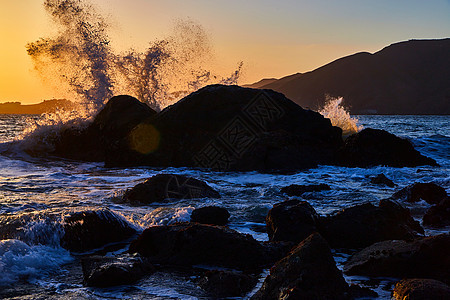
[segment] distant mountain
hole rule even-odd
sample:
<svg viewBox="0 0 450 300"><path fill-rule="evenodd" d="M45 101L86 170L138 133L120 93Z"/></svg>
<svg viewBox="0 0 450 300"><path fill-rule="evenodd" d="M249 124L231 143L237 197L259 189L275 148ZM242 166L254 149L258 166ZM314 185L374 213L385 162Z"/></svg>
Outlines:
<svg viewBox="0 0 450 300"><path fill-rule="evenodd" d="M412 40L393 44L373 54L363 52L338 59L313 71L301 74L295 74L273 81L257 87L279 91L303 107L317 109L324 105L326 95L344 97L343 105L350 109L351 114L450 114L450 38L438 40Z"/></svg>
<svg viewBox="0 0 450 300"><path fill-rule="evenodd" d="M12 102L0 103L0 114L35 114L50 113L54 112L58 110L66 110L71 109L75 106L72 102L64 99L53 99L51 100L46 100L40 103L36 104L27 105L23 105L19 102Z"/></svg>
<svg viewBox="0 0 450 300"><path fill-rule="evenodd" d="M279 79L273 78L265 78L267 79L263 79L257 82L252 84L243 85L241 86L246 87L257 88L255 89L261 88L261 87L274 82L278 80Z"/></svg>

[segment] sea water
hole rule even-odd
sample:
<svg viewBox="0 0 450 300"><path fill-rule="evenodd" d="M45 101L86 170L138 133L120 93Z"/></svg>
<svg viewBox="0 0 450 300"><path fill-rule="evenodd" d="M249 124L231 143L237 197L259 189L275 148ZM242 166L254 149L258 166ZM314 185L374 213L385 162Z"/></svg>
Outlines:
<svg viewBox="0 0 450 300"><path fill-rule="evenodd" d="M276 203L289 198L280 193L280 188L292 184L313 184L324 183L330 185L331 190L303 194L303 199L307 201L321 214L327 214L348 207L366 202L377 204L379 200L389 197L397 190L415 182L434 182L450 192L450 116L355 116L360 127L383 129L410 140L418 151L438 161L440 167L425 166L410 168L394 168L381 166L369 168L351 168L332 166L323 166L290 174L263 174L256 172L215 172L184 168L157 169L147 167L123 168L104 168L102 164L32 157L16 146L20 141L10 142L22 134L29 124L38 120L40 116L0 115L0 217L18 218L24 213L39 213L40 218L24 225L26 234L19 240L0 240L0 297L37 298L70 298L113 299L118 298L193 299L204 297L203 292L197 287L192 279L173 272L158 272L134 285L105 289L83 287L81 267L79 261L82 254L72 254L57 245L62 233L58 218L51 221L44 216L52 214L63 215L72 211L103 207L109 208L139 230L156 225L166 225L181 221L189 221L192 210L201 206L215 205L227 208L231 215L229 226L237 231L249 234L261 241L268 240L264 221L268 210ZM116 200L127 189L158 173L184 174L203 180L220 192L222 199L187 199L163 205L154 204L140 207L118 204ZM394 280L381 278L367 283L367 278L346 277L347 281L367 284L378 291L381 299L388 297ZM399 186L393 188L370 184L370 177L383 173ZM429 205L424 202L405 204L419 221ZM345 253L335 253L335 259L340 267L347 257ZM448 232L449 228L435 230L425 227L427 235ZM260 275L262 281L267 272Z"/></svg>

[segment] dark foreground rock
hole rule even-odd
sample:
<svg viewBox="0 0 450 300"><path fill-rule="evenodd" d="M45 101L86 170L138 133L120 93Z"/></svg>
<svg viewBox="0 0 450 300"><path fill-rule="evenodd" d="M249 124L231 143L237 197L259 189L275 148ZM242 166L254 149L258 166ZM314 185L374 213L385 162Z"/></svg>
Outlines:
<svg viewBox="0 0 450 300"><path fill-rule="evenodd" d="M327 242L317 233L310 236L303 241L286 257L276 263L270 270L270 274L265 280L262 287L251 299L347 299L347 293L349 288L343 277L341 272L337 269L329 247Z"/></svg>
<svg viewBox="0 0 450 300"><path fill-rule="evenodd" d="M305 193L308 192L319 192L325 190L329 190L331 189L329 185L325 184L309 185L301 185L293 184L282 188L280 191L290 196L300 196Z"/></svg>
<svg viewBox="0 0 450 300"><path fill-rule="evenodd" d="M166 226L157 226L146 229L136 240L131 243L129 250L130 253L138 253L143 256L148 258L153 263L165 265L184 266L191 266L200 264L233 268L243 270L248 270L259 269L279 259L279 257L273 257L272 252L249 235L244 235L225 227L214 226L195 223L177 223L177 224Z"/></svg>
<svg viewBox="0 0 450 300"><path fill-rule="evenodd" d="M82 252L101 247L109 243L117 242L125 240L136 234L136 230L131 227L125 220L109 210L110 209L100 209L96 210L75 212L64 218L63 229L64 227L64 234L61 240L61 246L71 251Z"/></svg>
<svg viewBox="0 0 450 300"><path fill-rule="evenodd" d="M382 173L370 179L370 181L372 184L381 185L385 185L389 187L395 187L396 185L393 181L388 178Z"/></svg>
<svg viewBox="0 0 450 300"><path fill-rule="evenodd" d="M330 244L334 248L359 248L368 246L376 242L387 240L396 239L404 240L407 239L412 239L423 233L423 229L418 222L411 217L409 210L394 202L389 200L381 200L378 207L368 203L344 209L333 215L320 219L319 231Z"/></svg>
<svg viewBox="0 0 450 300"><path fill-rule="evenodd" d="M85 129L81 130L77 127L71 127L65 128L60 132L60 136L55 145L55 149L52 154L58 156L73 159L89 161L105 161L112 152L116 154L119 147L123 149L122 144L127 144L129 149L122 154L121 159L132 159L129 154L136 145L131 144L129 133L139 124L145 120L153 116L157 113L145 104L133 97L125 95L112 97L105 106Z"/></svg>
<svg viewBox="0 0 450 300"><path fill-rule="evenodd" d="M272 209L270 209L266 218L267 233L270 241L291 241L295 243L299 243L314 232L318 231L316 226L319 216L311 205L304 201L294 200L290 200L281 203L275 204Z"/></svg>
<svg viewBox="0 0 450 300"><path fill-rule="evenodd" d="M83 252L99 248L111 243L121 242L130 238L136 234L136 230L120 216L108 209L86 208L87 209L74 211L46 210L30 213L25 213L18 215L0 215L0 239L17 239L34 244L54 245L58 243L67 250L77 252ZM32 229L39 223L39 230Z"/></svg>
<svg viewBox="0 0 450 300"><path fill-rule="evenodd" d="M445 189L434 183L415 183L409 186L408 186L393 194L391 198L409 202L417 202L421 200L425 200L428 204L439 204L446 196L447 198L447 193Z"/></svg>
<svg viewBox="0 0 450 300"><path fill-rule="evenodd" d="M214 206L208 206L206 207L198 208L193 211L191 215L191 222L195 222L204 224L217 225L223 226L227 224L230 216L229 212L225 208Z"/></svg>
<svg viewBox="0 0 450 300"><path fill-rule="evenodd" d="M403 278L430 278L440 280L448 283L450 279L450 235L446 234L435 236L427 237L411 241L401 241L397 240L380 242L370 246L355 254L347 261L344 267L344 272L350 275L381 276Z"/></svg>
<svg viewBox="0 0 450 300"><path fill-rule="evenodd" d="M423 218L423 225L439 228L447 226L450 226L450 197L446 197L445 199L441 201L438 205L435 205L428 209L426 213Z"/></svg>
<svg viewBox="0 0 450 300"><path fill-rule="evenodd" d="M154 267L145 259L137 256L135 257L126 256L120 257L112 257L92 256L81 259L84 281L85 286L97 287L106 287L129 284L133 284L134 283L143 277L152 273L155 271Z"/></svg>
<svg viewBox="0 0 450 300"><path fill-rule="evenodd" d="M395 300L427 300L431 299L440 300L445 300L450 299L450 287L444 283L436 280L430 279L404 279L397 283L396 284L391 297Z"/></svg>
<svg viewBox="0 0 450 300"><path fill-rule="evenodd" d="M135 204L149 204L155 202L163 202L169 199L182 199L205 198L220 198L220 194L204 182L194 178L182 175L168 174L158 174L148 179L144 182L138 184L134 187L126 191L122 199L123 202L127 202Z"/></svg>
<svg viewBox="0 0 450 300"><path fill-rule="evenodd" d="M383 130L367 128L351 136L346 139L344 145L339 152L339 163L344 166L355 167L367 167L379 165L384 165L394 167L412 167L426 165L437 166L437 163L432 159L421 155L412 145L408 140L400 138L388 132Z"/></svg>
<svg viewBox="0 0 450 300"><path fill-rule="evenodd" d="M205 290L209 297L219 298L234 297L242 297L253 289L258 281L257 277L252 275L230 271L224 271L215 270L206 272L205 276L197 284L204 290Z"/></svg>

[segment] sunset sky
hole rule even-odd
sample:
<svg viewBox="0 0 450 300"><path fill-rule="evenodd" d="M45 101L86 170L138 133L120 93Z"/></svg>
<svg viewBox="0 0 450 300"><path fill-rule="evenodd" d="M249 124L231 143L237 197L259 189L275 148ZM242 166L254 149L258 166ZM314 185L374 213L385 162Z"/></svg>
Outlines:
<svg viewBox="0 0 450 300"><path fill-rule="evenodd" d="M310 1L292 0L280 1L258 0L232 0L224 1L202 0L157 0L92 0L92 2L111 24L110 33L113 48L119 52L129 48L144 49L150 41L168 35L176 20L189 18L202 25L210 37L215 55L215 62L221 70L231 72L240 61L244 61L244 76L240 83L248 83L269 77L282 77L293 73L309 71L340 57L362 51L374 52L392 43L410 39L450 38L450 0L370 0L330 0ZM42 37L50 37L56 30L42 7L43 0L0 0L0 102L11 101L21 101L25 103L36 103L46 99L65 97L44 85L35 71L24 46Z"/></svg>

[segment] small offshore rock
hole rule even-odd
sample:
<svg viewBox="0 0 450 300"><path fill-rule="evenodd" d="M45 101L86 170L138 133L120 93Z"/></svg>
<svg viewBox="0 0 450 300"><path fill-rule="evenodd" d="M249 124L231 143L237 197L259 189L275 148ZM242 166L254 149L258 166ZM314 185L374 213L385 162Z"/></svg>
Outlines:
<svg viewBox="0 0 450 300"><path fill-rule="evenodd" d="M155 269L145 258L125 256L123 257L114 257L92 256L84 258L81 260L85 286L96 287L107 287L134 283L146 275L153 273Z"/></svg>
<svg viewBox="0 0 450 300"><path fill-rule="evenodd" d="M219 298L234 297L242 297L253 289L258 281L257 277L253 275L236 272L232 271L213 270L207 272L203 278L197 284L204 290L205 290L209 297Z"/></svg>
<svg viewBox="0 0 450 300"><path fill-rule="evenodd" d="M407 277L412 278L429 278L441 280L448 283L450 276L450 261L449 257L450 249L450 235L445 234L422 238L410 241L393 240L376 243L354 254L344 265L344 272L349 275L378 276L403 278Z"/></svg>
<svg viewBox="0 0 450 300"><path fill-rule="evenodd" d="M110 243L122 241L130 238L136 234L136 230L120 216L107 209L98 209L94 210L90 210L74 212L64 218L63 224L64 234L61 240L61 246L71 251L82 252L98 248Z"/></svg>
<svg viewBox="0 0 450 300"><path fill-rule="evenodd" d="M230 216L229 212L225 208L214 206L205 206L207 207L198 208L193 211L191 215L191 222L195 222L204 224L217 225L223 226L227 224Z"/></svg>
<svg viewBox="0 0 450 300"><path fill-rule="evenodd" d="M446 284L440 281L431 279L422 279L415 278L411 279L404 279L397 283L396 284L392 294L392 299L397 300L402 300L406 299L411 300L427 300L431 299L436 300L446 300L450 299L450 287Z"/></svg>
<svg viewBox="0 0 450 300"><path fill-rule="evenodd" d="M317 231L316 223L318 222L319 217L314 208L308 203L304 201L294 200L287 201L275 204L272 209L270 209L266 218L266 224L268 236L270 241L291 241L297 243L299 243L313 233Z"/></svg>
<svg viewBox="0 0 450 300"><path fill-rule="evenodd" d="M286 194L289 196L300 196L305 193L308 192L319 192L325 190L329 190L331 189L329 185L325 184L321 183L323 184L311 185L300 185L294 184L281 188L281 192Z"/></svg>
<svg viewBox="0 0 450 300"><path fill-rule="evenodd" d="M396 185L392 180L388 178L382 173L376 176L371 178L370 182L373 184L381 185L385 185L389 187L395 187Z"/></svg>
<svg viewBox="0 0 450 300"><path fill-rule="evenodd" d="M447 192L444 188L434 183L415 183L406 187L395 193L391 197L391 199L397 199L408 202L417 202L421 200L425 200L428 204L438 204L447 196Z"/></svg>
<svg viewBox="0 0 450 300"><path fill-rule="evenodd" d="M450 226L450 197L446 197L445 199L441 201L438 205L435 205L428 209L426 213L423 218L423 225L439 228Z"/></svg>
<svg viewBox="0 0 450 300"><path fill-rule="evenodd" d="M122 198L123 202L127 202L135 204L149 204L155 202L163 202L169 199L183 199L206 198L220 198L220 194L203 181L190 177L182 175L168 174L159 174L149 178L145 182L141 183L126 191Z"/></svg>
<svg viewBox="0 0 450 300"><path fill-rule="evenodd" d="M326 241L318 233L314 233L304 240L286 257L276 263L271 269L261 288L251 299L338 299L348 299L348 286L341 273L337 268L330 249Z"/></svg>

